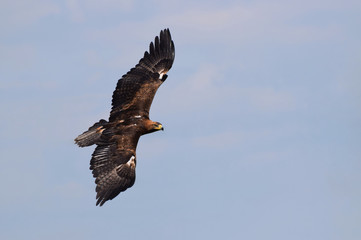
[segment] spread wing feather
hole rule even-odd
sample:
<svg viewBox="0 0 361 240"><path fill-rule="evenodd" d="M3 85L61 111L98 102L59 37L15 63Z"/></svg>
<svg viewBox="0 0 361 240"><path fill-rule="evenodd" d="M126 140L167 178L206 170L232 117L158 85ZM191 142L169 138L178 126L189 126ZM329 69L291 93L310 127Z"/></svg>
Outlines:
<svg viewBox="0 0 361 240"><path fill-rule="evenodd" d="M112 104L112 108L109 119L111 121L118 119L124 119L131 111L138 115L144 115L148 116L150 107L155 94L160 85L165 81L167 75L165 75L172 66L175 55L175 48L169 30L165 29L160 32L160 36L155 38L154 42L150 43L149 52L144 52L144 57L140 59L139 63L120 79L119 79L115 90L113 93Z"/></svg>
<svg viewBox="0 0 361 240"><path fill-rule="evenodd" d="M92 158L90 162L90 170L92 170L93 176L95 178L97 197L97 205L102 206L107 200L111 200L120 193L133 186L135 179L135 169L136 163L135 150L129 149L119 148L116 142L112 142L104 145L98 145L92 155Z"/></svg>

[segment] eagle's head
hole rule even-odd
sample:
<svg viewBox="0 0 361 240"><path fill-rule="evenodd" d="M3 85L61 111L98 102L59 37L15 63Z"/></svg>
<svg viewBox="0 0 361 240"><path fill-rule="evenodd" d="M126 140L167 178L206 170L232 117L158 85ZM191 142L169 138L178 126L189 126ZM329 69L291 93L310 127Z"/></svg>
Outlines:
<svg viewBox="0 0 361 240"><path fill-rule="evenodd" d="M152 130L153 132L156 131L162 130L163 132L164 129L161 123L157 122L153 122L152 126Z"/></svg>
<svg viewBox="0 0 361 240"><path fill-rule="evenodd" d="M145 122L146 132L145 134L150 133L161 130L164 130L163 125L161 123L152 121L150 120L149 120Z"/></svg>

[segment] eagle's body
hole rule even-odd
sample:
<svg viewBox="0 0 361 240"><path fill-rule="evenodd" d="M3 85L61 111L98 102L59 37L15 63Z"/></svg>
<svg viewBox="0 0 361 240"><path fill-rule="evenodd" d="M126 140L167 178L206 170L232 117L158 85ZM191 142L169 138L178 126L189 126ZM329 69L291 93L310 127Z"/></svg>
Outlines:
<svg viewBox="0 0 361 240"><path fill-rule="evenodd" d="M169 30L166 29L160 32L160 38L156 37L154 43L150 43L149 52L145 52L144 56L139 63L120 79L113 94L111 114L108 121L102 119L76 138L75 142L81 147L89 146L95 144L97 145L90 162L90 168L95 178L97 197L97 204L103 205L107 200L111 200L121 192L132 186L135 181L136 151L137 143L141 135L164 129L162 125L149 119L149 112L152 101L157 90L167 77L166 74L173 64L175 54L174 45Z"/></svg>

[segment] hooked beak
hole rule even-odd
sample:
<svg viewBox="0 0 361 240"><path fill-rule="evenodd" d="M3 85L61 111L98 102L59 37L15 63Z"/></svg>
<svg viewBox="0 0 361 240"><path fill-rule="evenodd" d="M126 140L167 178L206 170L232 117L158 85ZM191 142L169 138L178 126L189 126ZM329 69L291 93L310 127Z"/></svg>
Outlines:
<svg viewBox="0 0 361 240"><path fill-rule="evenodd" d="M157 124L154 128L154 130L162 130L163 132L164 129L162 125L163 124Z"/></svg>

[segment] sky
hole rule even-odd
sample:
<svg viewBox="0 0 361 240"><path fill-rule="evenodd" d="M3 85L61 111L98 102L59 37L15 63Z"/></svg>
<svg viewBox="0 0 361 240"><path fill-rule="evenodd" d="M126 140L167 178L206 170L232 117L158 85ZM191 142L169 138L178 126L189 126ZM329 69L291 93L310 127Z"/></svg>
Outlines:
<svg viewBox="0 0 361 240"><path fill-rule="evenodd" d="M238 1L116 0L94 1L77 0L55 1L46 0L16 1L3 0L0 11L0 105L1 109L0 172L0 239L7 239L165 239L336 240L361 240L361 2L354 0L334 1L316 0L290 1L280 0ZM137 177L135 185L101 207L95 207L95 183L88 165L95 146L79 149L72 140L101 118L107 118L111 107L111 97L118 79L137 63L160 30L170 28L176 50L175 61L166 81L157 92L150 113L151 119L162 123L165 131L142 136L137 147Z"/></svg>

